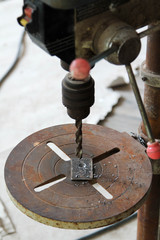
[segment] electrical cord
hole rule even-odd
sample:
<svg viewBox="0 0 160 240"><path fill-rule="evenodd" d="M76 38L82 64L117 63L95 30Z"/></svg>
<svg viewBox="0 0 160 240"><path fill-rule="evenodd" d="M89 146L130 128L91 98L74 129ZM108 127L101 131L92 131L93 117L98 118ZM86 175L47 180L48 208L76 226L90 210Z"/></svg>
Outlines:
<svg viewBox="0 0 160 240"><path fill-rule="evenodd" d="M76 239L77 240L89 240L94 238L98 239L96 237L108 232L124 224L129 222L131 220L137 217L137 212L136 212L130 216L129 217L118 222L104 228L95 232L80 238Z"/></svg>
<svg viewBox="0 0 160 240"><path fill-rule="evenodd" d="M15 59L14 60L10 67L9 67L7 71L0 79L0 88L4 82L13 70L14 70L22 56L23 56L23 54L22 50L24 46L25 32L24 30L20 38L20 40L18 46L18 48Z"/></svg>

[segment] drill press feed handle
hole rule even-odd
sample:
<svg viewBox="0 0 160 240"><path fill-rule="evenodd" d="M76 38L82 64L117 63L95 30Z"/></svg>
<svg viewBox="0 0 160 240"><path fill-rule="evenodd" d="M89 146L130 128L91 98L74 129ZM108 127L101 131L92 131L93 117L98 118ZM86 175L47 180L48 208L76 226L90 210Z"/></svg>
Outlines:
<svg viewBox="0 0 160 240"><path fill-rule="evenodd" d="M148 144L147 150L147 154L149 157L150 158L156 160L160 160L160 143L158 142L154 142L152 143L148 142L147 146Z"/></svg>
<svg viewBox="0 0 160 240"><path fill-rule="evenodd" d="M80 58L76 58L78 59L73 60L71 64L69 69L72 77L75 79L85 81L89 75L90 69L91 68L89 62L87 60Z"/></svg>

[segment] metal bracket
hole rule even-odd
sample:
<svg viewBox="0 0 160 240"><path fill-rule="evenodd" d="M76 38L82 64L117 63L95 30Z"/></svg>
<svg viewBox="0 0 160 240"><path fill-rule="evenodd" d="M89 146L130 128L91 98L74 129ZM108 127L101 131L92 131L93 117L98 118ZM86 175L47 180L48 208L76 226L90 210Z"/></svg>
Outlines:
<svg viewBox="0 0 160 240"><path fill-rule="evenodd" d="M93 160L90 158L80 158L82 159L77 158L73 158L72 160L71 158L71 180L92 180L93 178Z"/></svg>
<svg viewBox="0 0 160 240"><path fill-rule="evenodd" d="M141 66L141 77L144 82L145 80L145 83L153 87L160 88L160 75L154 73L150 71L146 68L146 64L144 61Z"/></svg>

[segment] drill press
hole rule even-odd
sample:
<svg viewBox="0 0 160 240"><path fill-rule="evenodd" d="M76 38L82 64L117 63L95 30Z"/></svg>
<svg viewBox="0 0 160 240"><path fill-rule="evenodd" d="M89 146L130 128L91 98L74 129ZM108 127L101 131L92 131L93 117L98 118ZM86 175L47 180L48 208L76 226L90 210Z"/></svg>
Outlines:
<svg viewBox="0 0 160 240"><path fill-rule="evenodd" d="M141 47L140 38L145 36L151 32L160 29L158 24L151 29L137 35L135 29L145 25L152 21L160 19L159 13L147 15L139 20L133 20L133 14L131 10L135 7L133 1L125 0L120 1L104 0L97 1L93 0L83 1L50 0L36 1L24 0L23 13L18 20L21 25L25 27L32 40L45 51L60 58L62 67L69 70L69 65L71 64L71 73L67 74L62 83L62 99L70 117L76 120L76 125L61 125L42 130L30 136L17 145L8 158L5 169L5 177L8 190L12 200L20 210L37 221L56 227L79 229L86 229L104 226L120 220L131 214L141 206L146 198L151 184L152 173L150 161L145 153L145 149L126 133L121 133L104 127L84 124L82 129L82 119L88 116L90 108L94 102L94 82L88 72L100 58L105 58L112 63L119 65L125 65L143 118L150 142L155 142L137 87L130 63L138 56ZM51 150L50 143L54 143L67 155L66 159ZM76 58L80 58L80 65L74 66L70 63ZM139 13L142 6L140 1L136 12ZM144 14L148 13L143 5ZM158 4L155 0L155 10ZM82 66L85 61L85 67ZM76 72L78 67L78 75Z"/></svg>

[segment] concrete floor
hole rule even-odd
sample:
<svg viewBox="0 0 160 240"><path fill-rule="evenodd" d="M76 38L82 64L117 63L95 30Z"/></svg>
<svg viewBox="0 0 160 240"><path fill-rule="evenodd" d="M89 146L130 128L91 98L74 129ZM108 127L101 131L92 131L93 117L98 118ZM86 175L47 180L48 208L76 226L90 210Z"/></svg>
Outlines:
<svg viewBox="0 0 160 240"><path fill-rule="evenodd" d="M71 122L70 118L66 115L66 110L61 103L61 80L64 76L66 72L61 69L58 58L51 58L45 53L37 47L27 38L24 56L15 70L10 76L0 90L0 110L1 114L0 121L0 143L1 147L0 154L0 161L1 165L0 172L0 197L3 201L14 225L16 230L14 234L3 237L4 240L23 240L44 239L49 240L53 239L60 240L76 240L81 237L94 232L98 230L65 230L49 227L34 221L23 214L13 205L6 192L4 177L4 166L7 158L12 148L21 140L30 134L40 129L54 125ZM105 88L114 80L120 77L126 78L124 67L116 67L101 61L92 72L92 74L96 80L97 98L95 107L91 112L90 118L87 121L94 124L98 123L110 127L122 132L136 132L140 122L140 116L131 90L128 85L120 88L116 88L113 90ZM0 50L0 76L2 76L15 56L17 44L22 29L17 24L16 17L21 15L21 9L22 1L17 0L11 1L0 1ZM136 220L132 220L130 223L95 238L95 239L116 240L122 239L125 240L136 240ZM144 58L144 48L142 54L133 65L135 69ZM143 89L141 81L139 81L141 89ZM119 97L121 98L117 104ZM116 105L113 109L111 108Z"/></svg>

